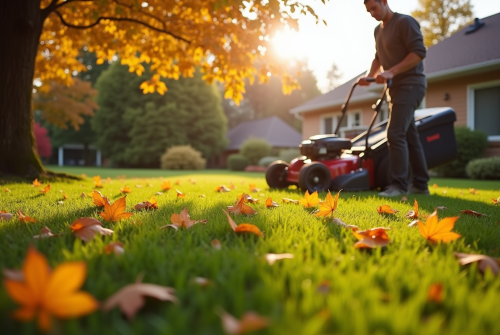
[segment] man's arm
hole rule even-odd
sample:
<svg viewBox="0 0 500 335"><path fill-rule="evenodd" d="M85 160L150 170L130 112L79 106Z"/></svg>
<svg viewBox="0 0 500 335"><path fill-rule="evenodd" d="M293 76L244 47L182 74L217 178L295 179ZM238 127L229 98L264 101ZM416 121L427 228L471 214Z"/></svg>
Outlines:
<svg viewBox="0 0 500 335"><path fill-rule="evenodd" d="M369 86L371 82L367 82L365 78L368 77L374 77L380 72L381 66L379 59L375 58L372 62L371 68L370 69L365 76L359 77L357 83L361 86Z"/></svg>
<svg viewBox="0 0 500 335"><path fill-rule="evenodd" d="M377 83L385 83L389 79L393 79L397 75L411 69L416 66L421 62L423 58L416 54L411 51L401 62L392 67L392 68L377 75L376 80Z"/></svg>

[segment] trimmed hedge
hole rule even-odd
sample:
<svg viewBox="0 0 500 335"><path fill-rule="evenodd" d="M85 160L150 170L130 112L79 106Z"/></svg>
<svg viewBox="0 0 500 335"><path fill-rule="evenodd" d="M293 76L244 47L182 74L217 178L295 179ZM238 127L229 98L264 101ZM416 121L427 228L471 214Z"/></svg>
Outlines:
<svg viewBox="0 0 500 335"><path fill-rule="evenodd" d="M206 160L201 156L201 152L194 149L189 145L183 146L173 146L168 149L161 157L161 168L169 170L200 170L205 168L206 164Z"/></svg>
<svg viewBox="0 0 500 335"><path fill-rule="evenodd" d="M279 157L269 156L267 156L260 159L258 165L260 166L267 167L272 163L280 159Z"/></svg>
<svg viewBox="0 0 500 335"><path fill-rule="evenodd" d="M271 151L271 146L265 139L249 138L241 145L240 150L240 154L246 157L249 165L257 165L260 159L266 156L269 156Z"/></svg>
<svg viewBox="0 0 500 335"><path fill-rule="evenodd" d="M229 169L233 171L244 171L247 166L248 166L248 161L246 157L240 154L233 154L228 156L227 164Z"/></svg>
<svg viewBox="0 0 500 335"><path fill-rule="evenodd" d="M472 131L465 127L455 127L455 135L457 143L458 155L457 159L435 169L436 172L445 177L456 177L463 178L467 177L466 168L467 164L472 160L482 157L488 145L487 135L479 130Z"/></svg>
<svg viewBox="0 0 500 335"><path fill-rule="evenodd" d="M468 177L474 179L500 180L500 157L491 157L489 158L483 158L474 160L468 163L466 170Z"/></svg>

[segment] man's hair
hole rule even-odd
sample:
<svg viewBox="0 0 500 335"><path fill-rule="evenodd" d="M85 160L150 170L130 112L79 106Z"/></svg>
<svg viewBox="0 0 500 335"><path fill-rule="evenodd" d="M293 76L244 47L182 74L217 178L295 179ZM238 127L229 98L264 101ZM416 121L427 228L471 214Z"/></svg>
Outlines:
<svg viewBox="0 0 500 335"><path fill-rule="evenodd" d="M381 0L374 0L377 2L381 3ZM364 0L365 5L366 3L367 2L370 0Z"/></svg>

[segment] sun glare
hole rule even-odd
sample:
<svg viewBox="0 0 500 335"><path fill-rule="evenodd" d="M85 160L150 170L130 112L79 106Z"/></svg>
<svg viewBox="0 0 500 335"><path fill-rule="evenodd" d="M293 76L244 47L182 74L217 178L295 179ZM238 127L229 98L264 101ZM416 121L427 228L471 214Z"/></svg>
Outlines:
<svg viewBox="0 0 500 335"><path fill-rule="evenodd" d="M278 31L272 39L273 48L276 54L280 57L284 58L299 59L304 57L306 53L301 38L300 34L293 30L287 29L283 31Z"/></svg>

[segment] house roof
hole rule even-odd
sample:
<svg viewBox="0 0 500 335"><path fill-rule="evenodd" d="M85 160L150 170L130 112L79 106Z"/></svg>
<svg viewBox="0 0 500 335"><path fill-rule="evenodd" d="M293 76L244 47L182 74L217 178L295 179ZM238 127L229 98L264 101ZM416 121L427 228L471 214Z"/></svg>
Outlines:
<svg viewBox="0 0 500 335"><path fill-rule="evenodd" d="M500 13L481 19L484 24L481 28L470 34L466 34L468 26L428 49L427 55L424 61L425 72L429 82L447 79L476 72L500 69ZM295 114L342 106L351 86L360 74L342 85L327 93L306 102L290 110L290 113ZM351 103L370 101L375 101L380 94L383 85L373 85L366 87L357 87L352 95Z"/></svg>
<svg viewBox="0 0 500 335"><path fill-rule="evenodd" d="M252 137L265 139L272 147L296 147L302 142L302 134L296 130L279 118L279 117L274 116L272 117L244 122L231 129L227 134L230 143L227 149L239 149L243 142Z"/></svg>

